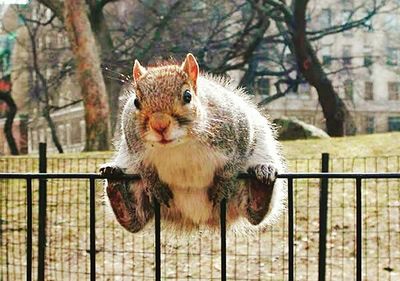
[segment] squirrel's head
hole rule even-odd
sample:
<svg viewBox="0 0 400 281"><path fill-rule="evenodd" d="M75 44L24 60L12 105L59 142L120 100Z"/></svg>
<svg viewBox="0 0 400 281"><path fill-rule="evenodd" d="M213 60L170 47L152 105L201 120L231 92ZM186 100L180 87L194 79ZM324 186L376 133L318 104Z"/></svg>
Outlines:
<svg viewBox="0 0 400 281"><path fill-rule="evenodd" d="M184 61L181 65L165 65L163 66L144 68L136 59L133 68L133 84L135 95L132 102L127 104L135 114L134 122L136 122L137 134L145 143L150 143L151 145L162 146L182 143L190 137L198 119L200 101L197 95L197 80L199 73L198 63L193 55L189 53Z"/></svg>

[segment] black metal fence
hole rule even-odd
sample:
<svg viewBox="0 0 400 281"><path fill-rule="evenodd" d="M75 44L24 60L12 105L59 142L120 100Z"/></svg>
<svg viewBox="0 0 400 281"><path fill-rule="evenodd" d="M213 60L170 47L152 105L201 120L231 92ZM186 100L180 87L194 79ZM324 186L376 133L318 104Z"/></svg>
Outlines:
<svg viewBox="0 0 400 281"><path fill-rule="evenodd" d="M119 236L124 230L113 225L111 234L106 232L105 220L100 228L98 216L103 216L103 212L96 203L96 193L100 193L102 177L95 173L47 173L45 151L42 146L42 159L39 164L40 173L1 173L1 204L6 207L1 209L1 277L5 280L37 279L42 280L73 280L94 279L107 280L117 278L121 280L163 280L167 279L178 280L228 280L276 280L278 275L281 280L397 280L400 268L400 189L399 156L393 162L395 172L373 173L328 173L329 162L329 157L325 154L320 162L323 173L295 173L278 175L288 181L288 213L283 219L281 232L272 229L267 231L269 244L263 242L264 233L253 234L254 239L232 235L227 238L225 219L225 201L221 205L221 228L218 245L206 233L196 240L200 243L194 247L192 237L186 238L187 244L183 251L174 255L170 254L174 247L167 236L162 237L159 204L155 205L155 222L153 239L148 232L137 241L135 235ZM67 212L65 206L73 203L64 201L63 194L70 201L72 197L75 202L72 208L84 209L86 216L82 217L79 211L68 215L76 218L62 221ZM108 264L112 269L110 273L99 272L98 263ZM47 181L62 181L54 185L58 192L54 196ZM303 189L307 192L306 200L299 200L298 191ZM342 191L342 201L336 202L335 193L339 187ZM133 248L133 261L128 261L126 248ZM24 193L26 200L21 200L22 195L8 195L17 189ZM277 244L281 245L281 254L272 253ZM247 252L236 248L243 246L243 241L247 242ZM69 184L75 184L75 189L62 189ZM10 225L16 215L19 219L17 224ZM82 195L77 189L90 190ZM70 227L74 222L76 231L72 232ZM143 260L137 261L137 255L143 255ZM302 217L301 208L306 209L306 214ZM190 254L196 247L197 255ZM132 180L138 176L125 176ZM354 203L347 206L346 199ZM142 265L142 270L137 270L138 264ZM295 204L302 201L305 205ZM315 230L308 231L313 225ZM182 271L183 263L187 268ZM17 239L8 239L8 235ZM19 203L11 206L10 202ZM135 248L142 243L142 248ZM70 240L78 240L75 244ZM270 250L271 255L265 255Z"/></svg>

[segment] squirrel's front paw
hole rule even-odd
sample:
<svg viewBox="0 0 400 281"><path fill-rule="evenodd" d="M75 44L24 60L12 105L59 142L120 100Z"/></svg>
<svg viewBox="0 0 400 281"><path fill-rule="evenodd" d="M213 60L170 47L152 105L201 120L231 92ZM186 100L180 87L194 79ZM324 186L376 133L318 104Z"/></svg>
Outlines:
<svg viewBox="0 0 400 281"><path fill-rule="evenodd" d="M115 176L124 174L124 173L123 169L115 165L104 164L106 165L102 165L99 170L100 174L104 176Z"/></svg>
<svg viewBox="0 0 400 281"><path fill-rule="evenodd" d="M248 168L247 172L251 175L255 176L257 180L267 185L268 186L273 186L277 177L278 172L276 168L271 164L259 164Z"/></svg>

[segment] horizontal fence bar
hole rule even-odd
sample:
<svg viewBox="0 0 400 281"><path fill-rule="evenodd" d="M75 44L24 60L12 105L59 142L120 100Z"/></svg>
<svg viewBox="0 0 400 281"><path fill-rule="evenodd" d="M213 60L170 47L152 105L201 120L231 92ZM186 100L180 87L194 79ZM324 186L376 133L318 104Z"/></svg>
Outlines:
<svg viewBox="0 0 400 281"><path fill-rule="evenodd" d="M29 178L36 179L72 179L70 178L79 179L116 179L135 180L139 180L140 176L136 174L123 175L113 176L106 176L94 173L27 173L0 173L0 179L25 179ZM280 174L276 177L289 179L290 178L296 179L325 178L345 178L354 179L358 178L365 179L375 179L380 178L384 179L393 178L400 178L400 173L286 173L284 174ZM239 179L253 178L253 176L245 173L238 174Z"/></svg>

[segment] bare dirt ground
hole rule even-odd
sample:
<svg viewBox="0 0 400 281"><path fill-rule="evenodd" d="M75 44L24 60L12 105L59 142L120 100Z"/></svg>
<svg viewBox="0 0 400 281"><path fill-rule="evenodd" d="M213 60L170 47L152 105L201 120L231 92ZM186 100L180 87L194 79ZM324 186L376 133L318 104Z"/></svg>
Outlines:
<svg viewBox="0 0 400 281"><path fill-rule="evenodd" d="M89 256L89 202L88 183L83 180L48 180L46 271L46 280L88 280L90 271ZM400 180L364 180L363 185L363 280L400 280ZM104 205L102 186L99 181L96 194L96 272L98 280L154 280L154 238L152 224L144 232L132 235L119 226ZM287 219L285 215L275 227L249 237L228 233L228 280L287 280L288 265L287 230ZM355 180L330 180L329 195L327 250L327 280L354 280L356 271L355 222ZM169 232L162 232L162 280L220 280L220 239L218 234L200 233L186 237L175 237ZM25 280L26 248L26 183L20 180L0 180L1 243L0 248L0 280ZM319 199L319 180L295 180L295 280L317 280L318 273ZM331 160L330 170L335 172L364 171L400 171L400 156L374 157L363 158L343 158ZM49 159L49 172L94 172L104 158L75 158ZM9 158L0 162L0 171L35 171L37 167L36 159ZM290 171L319 171L320 160L299 159L289 161ZM38 187L34 182L34 246L33 271L36 278L37 258L37 211Z"/></svg>

